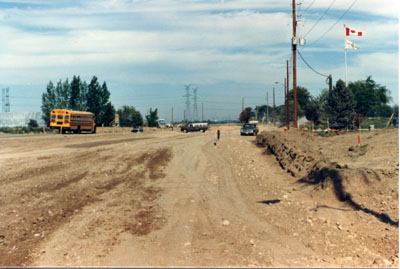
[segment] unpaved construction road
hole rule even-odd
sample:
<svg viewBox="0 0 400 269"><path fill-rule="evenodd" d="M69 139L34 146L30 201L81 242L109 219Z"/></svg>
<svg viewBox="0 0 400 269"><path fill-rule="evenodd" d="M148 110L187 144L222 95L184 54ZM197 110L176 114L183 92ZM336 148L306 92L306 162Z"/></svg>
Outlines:
<svg viewBox="0 0 400 269"><path fill-rule="evenodd" d="M310 184L287 172L275 154L256 144L254 137L240 137L238 126L223 126L221 140L214 146L216 128L204 133L181 133L177 131L145 131L144 135L125 132L85 135L0 136L0 266L224 266L291 267L308 266L329 267L333 266L358 267L398 267L398 133L392 132L395 149L394 164L380 174L375 173L373 182L367 177L354 199L361 199L362 210L338 199L333 189Z"/></svg>

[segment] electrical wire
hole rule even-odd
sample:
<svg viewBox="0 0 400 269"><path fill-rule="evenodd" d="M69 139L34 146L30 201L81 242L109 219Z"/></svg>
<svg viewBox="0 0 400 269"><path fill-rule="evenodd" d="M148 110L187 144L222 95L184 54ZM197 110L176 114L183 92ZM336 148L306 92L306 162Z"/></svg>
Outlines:
<svg viewBox="0 0 400 269"><path fill-rule="evenodd" d="M330 9L336 1L337 0L333 0L329 6L321 16L311 28L304 36L305 37L310 33L321 20L326 14Z"/></svg>
<svg viewBox="0 0 400 269"><path fill-rule="evenodd" d="M316 40L309 45L311 46L319 41L329 33L339 22L351 9L355 4L358 0L354 0L347 10L343 13L335 23L322 35Z"/></svg>
<svg viewBox="0 0 400 269"><path fill-rule="evenodd" d="M308 63L303 57L299 51L297 49L297 52L305 64L313 71L317 74L324 77L328 77L328 75L325 75L317 71L312 67Z"/></svg>
<svg viewBox="0 0 400 269"><path fill-rule="evenodd" d="M314 4L316 0L313 0L311 3L303 12L307 12L308 9Z"/></svg>

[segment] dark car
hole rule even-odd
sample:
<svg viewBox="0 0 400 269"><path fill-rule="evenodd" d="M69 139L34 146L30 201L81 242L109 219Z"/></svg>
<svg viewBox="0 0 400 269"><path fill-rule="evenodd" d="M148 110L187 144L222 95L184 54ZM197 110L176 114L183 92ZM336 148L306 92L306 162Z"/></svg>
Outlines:
<svg viewBox="0 0 400 269"><path fill-rule="evenodd" d="M256 124L244 124L240 131L241 135L242 136L247 135L251 135L255 136L257 135L259 130Z"/></svg>
<svg viewBox="0 0 400 269"><path fill-rule="evenodd" d="M143 127L139 126L141 127L135 126L134 126L131 131L131 132L136 133L140 131L141 132L143 132Z"/></svg>

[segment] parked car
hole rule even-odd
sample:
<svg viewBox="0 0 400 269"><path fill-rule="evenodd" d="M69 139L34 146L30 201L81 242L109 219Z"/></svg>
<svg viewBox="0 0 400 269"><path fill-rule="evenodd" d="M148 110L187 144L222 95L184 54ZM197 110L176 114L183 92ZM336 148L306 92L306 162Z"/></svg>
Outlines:
<svg viewBox="0 0 400 269"><path fill-rule="evenodd" d="M134 126L131 131L131 132L136 133L140 131L141 132L143 132L143 127L139 126L138 128L138 126Z"/></svg>
<svg viewBox="0 0 400 269"><path fill-rule="evenodd" d="M255 136L257 135L259 130L256 124L244 124L240 130L241 136L247 135L251 135Z"/></svg>
<svg viewBox="0 0 400 269"><path fill-rule="evenodd" d="M191 123L193 124L185 125L181 125L180 130L185 133L189 132L193 132L197 131L204 132L207 130L208 130L208 124L206 123Z"/></svg>

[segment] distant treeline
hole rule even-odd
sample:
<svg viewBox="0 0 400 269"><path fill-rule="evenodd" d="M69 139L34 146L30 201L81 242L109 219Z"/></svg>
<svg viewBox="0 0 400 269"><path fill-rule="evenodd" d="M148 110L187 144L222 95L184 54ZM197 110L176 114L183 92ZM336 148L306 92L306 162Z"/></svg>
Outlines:
<svg viewBox="0 0 400 269"><path fill-rule="evenodd" d="M318 96L313 97L305 87L297 86L297 112L298 118L305 116L308 120L314 122L315 125L326 124L328 120L330 124L333 128L350 128L359 126L365 117L390 117L394 112L394 117L398 117L399 108L397 104L392 107L388 105L391 99L389 95L389 91L386 87L379 84L374 81L370 75L367 79L351 82L346 86L343 80L339 79L330 91L324 88ZM269 121L273 121L273 108L269 106L261 105L253 109L249 107L242 112L238 118L242 121L246 121L252 117L256 117L259 121L267 115L268 108ZM276 106L275 115L275 120L283 125L286 121L286 114L285 105ZM293 123L293 90L290 90L288 99L289 107L289 121Z"/></svg>
<svg viewBox="0 0 400 269"><path fill-rule="evenodd" d="M114 119L115 115L115 109L109 100L110 96L110 92L108 90L106 82L100 85L96 76L94 75L89 85L78 76L73 76L71 83L67 78L64 82L60 79L55 86L51 80L47 86L46 91L42 96L42 104L41 108L43 113L43 120L49 125L50 112L54 109L66 109L82 111L89 111L95 114L96 118L96 125L104 124L105 126L109 126Z"/></svg>

